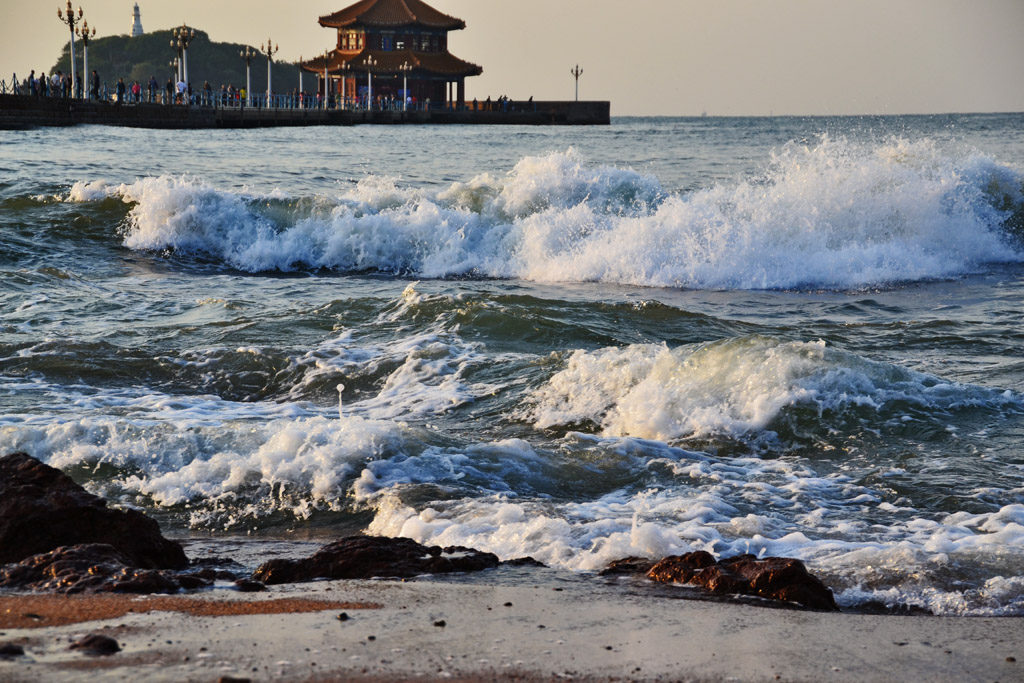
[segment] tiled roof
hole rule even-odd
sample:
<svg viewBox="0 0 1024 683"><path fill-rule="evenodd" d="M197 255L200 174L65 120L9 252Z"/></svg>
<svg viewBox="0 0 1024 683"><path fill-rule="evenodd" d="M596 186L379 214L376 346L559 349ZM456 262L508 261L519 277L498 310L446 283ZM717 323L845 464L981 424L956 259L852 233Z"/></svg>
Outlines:
<svg viewBox="0 0 1024 683"><path fill-rule="evenodd" d="M364 61L370 55L376 62L373 71L374 75L389 76L400 74L398 67L405 63L412 65L414 69L409 78L426 75L438 75L456 77L464 77L480 75L483 71L482 67L462 60L447 52L435 53L415 52L410 50L400 51L387 51L365 50L355 55L335 50L329 54L328 72L339 76L341 64L348 62L352 73L356 74L367 71ZM309 72L322 74L324 67L323 57L303 61L302 68Z"/></svg>
<svg viewBox="0 0 1024 683"><path fill-rule="evenodd" d="M320 17L319 22L324 27L341 28L353 25L360 25L376 27L393 27L419 25L434 29L457 30L465 28L465 22L438 11L421 0L360 0L359 2L332 14Z"/></svg>

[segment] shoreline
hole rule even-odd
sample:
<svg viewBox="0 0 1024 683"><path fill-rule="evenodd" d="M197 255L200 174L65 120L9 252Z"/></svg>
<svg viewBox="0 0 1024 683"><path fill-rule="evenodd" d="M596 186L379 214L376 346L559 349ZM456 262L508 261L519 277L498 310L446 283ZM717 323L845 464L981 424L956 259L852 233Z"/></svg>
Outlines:
<svg viewBox="0 0 1024 683"><path fill-rule="evenodd" d="M179 596L0 596L0 611L16 610L33 599L115 603L137 610L94 621L0 629L0 644L21 644L26 655L0 659L0 681L75 680L214 681L225 675L236 679L300 681L315 680L577 680L904 681L1021 680L1024 676L1024 624L1021 617L955 617L874 615L802 611L731 602L686 599L686 591L623 581L568 576L552 570L525 570L509 567L489 573L397 581L379 580L322 581L274 586L264 593L242 593L221 588ZM123 651L103 658L67 649L70 642L90 632L115 637ZM181 610L184 603L213 603L209 610Z"/></svg>

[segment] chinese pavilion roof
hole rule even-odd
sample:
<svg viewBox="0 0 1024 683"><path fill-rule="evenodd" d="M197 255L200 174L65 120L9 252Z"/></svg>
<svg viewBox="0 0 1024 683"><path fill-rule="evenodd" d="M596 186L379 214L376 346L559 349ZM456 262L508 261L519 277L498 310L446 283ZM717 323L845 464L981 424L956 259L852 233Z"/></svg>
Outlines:
<svg viewBox="0 0 1024 683"><path fill-rule="evenodd" d="M372 70L373 74L391 76L399 74L399 67L406 62L413 67L412 77L427 75L437 75L451 77L462 77L480 75L483 71L482 67L463 60L447 52L416 52L411 50L395 51L364 50L356 54L335 50L328 54L327 71L333 75L340 75L342 64L348 62L350 71L353 75L367 71L364 61L371 56L376 63ZM320 57L302 62L302 68L309 72L322 74L324 70L324 59Z"/></svg>
<svg viewBox="0 0 1024 683"><path fill-rule="evenodd" d="M340 28L356 25L379 28L384 28L417 25L439 30L459 30L465 28L464 21L438 11L421 0L360 0L359 2L332 14L320 17L319 22L323 27Z"/></svg>

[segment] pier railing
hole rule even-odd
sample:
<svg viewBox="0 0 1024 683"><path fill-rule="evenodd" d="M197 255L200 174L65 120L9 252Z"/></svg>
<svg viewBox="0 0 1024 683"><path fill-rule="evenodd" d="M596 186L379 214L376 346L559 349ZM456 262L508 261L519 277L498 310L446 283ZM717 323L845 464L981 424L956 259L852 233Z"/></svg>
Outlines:
<svg viewBox="0 0 1024 683"><path fill-rule="evenodd" d="M132 93L129 87L123 93L103 82L98 90L91 88L87 97L71 97L69 93L54 92L53 88L34 87L25 80L19 81L15 74L9 81L0 79L0 93L51 99L75 99L128 106L139 104L152 104L231 109L249 108L279 110L314 110L418 112L461 111L527 112L538 110L533 101L519 102L504 100L467 103L463 104L423 101L403 101L399 98L378 98L370 102L358 97L342 97L336 93L324 98L320 93L280 94L269 95L261 93L244 96L238 91L201 90L182 93L145 87L138 93Z"/></svg>

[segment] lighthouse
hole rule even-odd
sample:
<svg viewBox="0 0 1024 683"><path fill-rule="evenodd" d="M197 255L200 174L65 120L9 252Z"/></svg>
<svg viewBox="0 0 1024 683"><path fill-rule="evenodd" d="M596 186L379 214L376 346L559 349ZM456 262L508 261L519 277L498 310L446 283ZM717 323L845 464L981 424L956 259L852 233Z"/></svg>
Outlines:
<svg viewBox="0 0 1024 683"><path fill-rule="evenodd" d="M140 9L138 3L135 2L133 14L133 23L131 33L131 37L136 37L144 34L141 22Z"/></svg>

